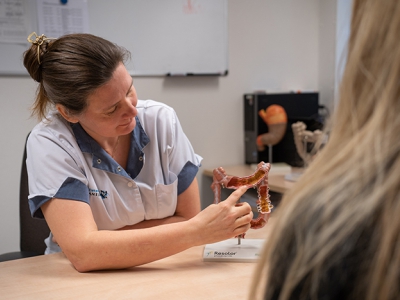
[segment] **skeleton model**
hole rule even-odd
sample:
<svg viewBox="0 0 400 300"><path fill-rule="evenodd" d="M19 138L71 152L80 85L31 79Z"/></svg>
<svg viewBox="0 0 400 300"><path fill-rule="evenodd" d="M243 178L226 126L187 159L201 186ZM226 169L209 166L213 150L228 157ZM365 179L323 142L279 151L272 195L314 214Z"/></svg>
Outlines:
<svg viewBox="0 0 400 300"><path fill-rule="evenodd" d="M306 130L306 124L300 121L292 124L292 128L296 149L299 155L303 160L305 164L305 167L309 165L320 146L322 141L322 133L320 130L310 131ZM308 143L313 143L315 146L311 152L307 152L307 147Z"/></svg>
<svg viewBox="0 0 400 300"><path fill-rule="evenodd" d="M211 186L214 193L214 203L216 204L221 201L221 186L230 189L236 189L242 186L257 188L258 196L257 204L258 216L257 218L251 221L251 228L256 229L264 227L268 220L268 215L271 211L273 207L269 198L268 175L271 165L268 163L260 162L257 166L257 170L252 175L245 177L227 176L222 166L213 170L213 182Z"/></svg>

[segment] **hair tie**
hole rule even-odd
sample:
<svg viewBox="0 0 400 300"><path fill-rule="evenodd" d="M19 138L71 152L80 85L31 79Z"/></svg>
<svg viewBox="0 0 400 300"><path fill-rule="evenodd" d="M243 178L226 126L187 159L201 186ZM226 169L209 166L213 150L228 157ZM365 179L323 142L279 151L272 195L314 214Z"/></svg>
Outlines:
<svg viewBox="0 0 400 300"><path fill-rule="evenodd" d="M39 65L41 64L40 59L40 46L47 40L54 40L57 38L48 38L43 34L39 36L35 33L37 32L32 32L27 38L28 42L32 44L37 46L37 56ZM33 37L35 37L34 41L33 38Z"/></svg>

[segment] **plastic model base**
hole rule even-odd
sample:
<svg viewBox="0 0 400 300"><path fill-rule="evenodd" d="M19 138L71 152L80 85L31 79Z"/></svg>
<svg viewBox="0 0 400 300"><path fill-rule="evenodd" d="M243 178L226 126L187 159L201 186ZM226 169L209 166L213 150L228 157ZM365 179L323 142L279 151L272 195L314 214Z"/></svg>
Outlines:
<svg viewBox="0 0 400 300"><path fill-rule="evenodd" d="M238 239L229 239L217 243L211 244L207 244L204 249L203 256L203 261L214 262L256 262L258 259L265 241L264 239L241 239L240 245L238 243Z"/></svg>
<svg viewBox="0 0 400 300"><path fill-rule="evenodd" d="M300 178L303 173L304 172L292 172L287 174L286 174L284 178L288 181L297 182L299 178Z"/></svg>

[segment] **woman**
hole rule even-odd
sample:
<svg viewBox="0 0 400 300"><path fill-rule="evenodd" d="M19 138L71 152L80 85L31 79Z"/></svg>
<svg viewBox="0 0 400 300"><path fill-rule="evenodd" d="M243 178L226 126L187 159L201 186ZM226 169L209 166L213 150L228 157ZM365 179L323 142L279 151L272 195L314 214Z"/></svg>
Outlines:
<svg viewBox="0 0 400 300"><path fill-rule="evenodd" d="M32 112L42 120L32 131L27 142L27 163L30 193L29 202L33 217L45 218L52 232L46 241L48 254L62 250L77 270L81 272L100 269L123 268L144 264L179 252L193 246L220 241L247 232L252 215L250 206L245 204L238 206L237 202L246 189L237 190L223 203L211 206L200 212L200 201L196 175L202 158L195 154L181 127L174 110L163 104L150 100L138 101L132 78L123 64L129 54L126 50L102 38L87 34L73 34L54 39L33 33L28 39L33 45L24 53L24 64L32 78L39 83L37 96Z"/></svg>
<svg viewBox="0 0 400 300"><path fill-rule="evenodd" d="M340 92L340 101L332 123L332 129L328 143L293 189L285 195L273 218L275 223L257 268L249 299L399 299L400 291L400 79L400 0L354 0L348 57Z"/></svg>

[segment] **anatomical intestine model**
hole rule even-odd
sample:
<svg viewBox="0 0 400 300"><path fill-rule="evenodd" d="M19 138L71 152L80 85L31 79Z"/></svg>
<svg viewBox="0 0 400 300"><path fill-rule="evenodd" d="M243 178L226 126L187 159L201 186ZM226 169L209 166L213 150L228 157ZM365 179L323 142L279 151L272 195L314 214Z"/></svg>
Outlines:
<svg viewBox="0 0 400 300"><path fill-rule="evenodd" d="M268 132L261 134L257 137L257 145L258 151L264 151L266 145L273 146L279 143L284 136L286 131L287 123L287 116L286 112L282 106L275 104L271 104L273 105L268 106L266 110L261 109L259 112L259 115L263 121L267 124L268 128Z"/></svg>
<svg viewBox="0 0 400 300"><path fill-rule="evenodd" d="M304 161L305 167L309 165L315 155L320 147L322 143L322 131L318 130L312 131L306 130L306 124L300 121L292 124L292 128L296 149L299 155ZM312 151L308 153L307 149L308 143L312 143L315 145Z"/></svg>
<svg viewBox="0 0 400 300"><path fill-rule="evenodd" d="M258 229L264 227L268 221L269 215L273 207L270 201L268 183L268 175L271 165L268 163L260 162L257 166L256 171L252 175L244 177L228 176L222 166L213 170L213 183L210 185L214 193L214 203L216 204L221 201L221 186L230 189L237 189L242 186L257 188L258 196L257 205L258 217L251 221L251 229Z"/></svg>

